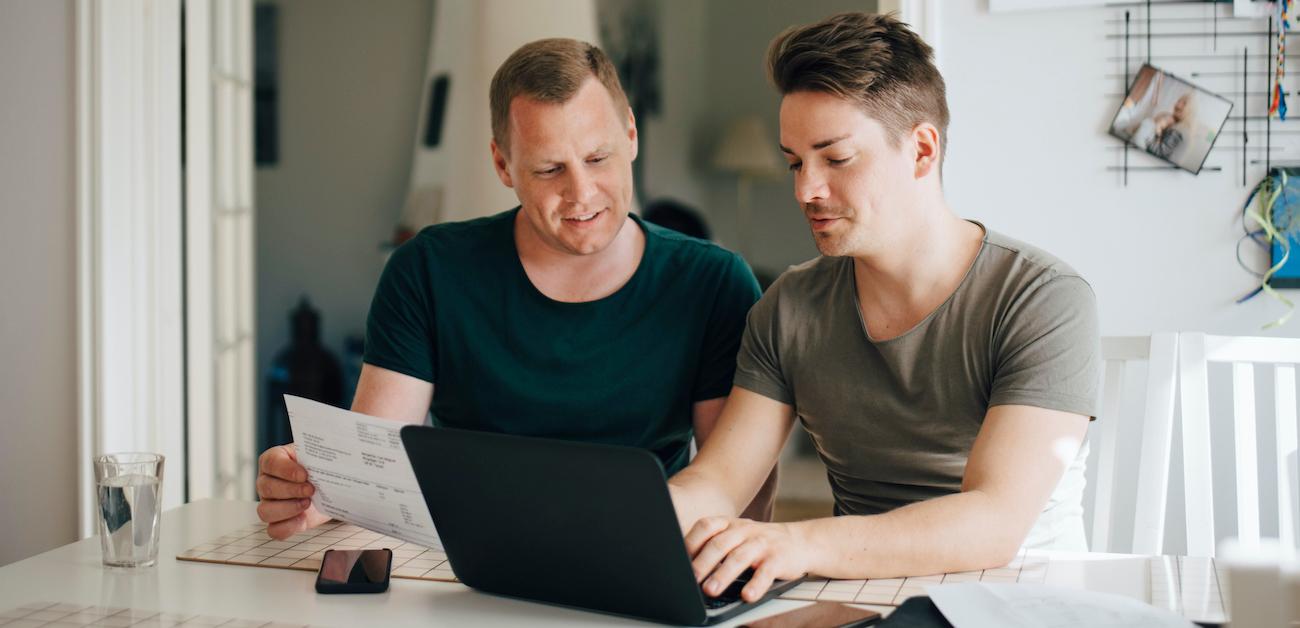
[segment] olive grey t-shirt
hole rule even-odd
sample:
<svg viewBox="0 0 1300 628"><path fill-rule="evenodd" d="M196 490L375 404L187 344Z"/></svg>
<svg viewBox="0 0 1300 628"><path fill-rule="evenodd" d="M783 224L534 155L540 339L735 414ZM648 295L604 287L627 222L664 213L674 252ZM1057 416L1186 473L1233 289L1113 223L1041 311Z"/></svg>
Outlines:
<svg viewBox="0 0 1300 628"><path fill-rule="evenodd" d="M985 241L965 277L949 299L914 327L896 338L877 342L869 336L858 306L852 257L819 257L785 272L751 310L738 359L735 385L793 406L826 466L837 514L876 514L921 500L959 492L968 454L990 406L1025 405L1096 417L1100 371L1100 345L1094 293L1088 283L1067 265L1041 250L985 229ZM1086 445L1075 458L1025 542L1025 547L1085 550L1081 504Z"/></svg>

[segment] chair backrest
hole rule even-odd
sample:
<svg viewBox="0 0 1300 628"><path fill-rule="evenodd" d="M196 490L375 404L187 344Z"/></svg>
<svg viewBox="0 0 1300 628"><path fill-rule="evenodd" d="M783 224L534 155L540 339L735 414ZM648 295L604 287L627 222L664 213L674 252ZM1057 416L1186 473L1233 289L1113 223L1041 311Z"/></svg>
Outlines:
<svg viewBox="0 0 1300 628"><path fill-rule="evenodd" d="M1157 554L1163 542L1166 499L1165 492L1169 474L1173 420L1176 367L1177 333L1160 332L1148 336L1102 338L1102 356L1105 366L1102 408L1095 425L1097 455L1094 500L1090 519L1092 532L1090 546L1093 551L1118 551L1113 538L1112 523L1117 465L1117 436L1123 399L1127 364L1146 360L1148 366L1142 424L1142 440L1139 461L1136 507L1131 552Z"/></svg>
<svg viewBox="0 0 1300 628"><path fill-rule="evenodd" d="M1300 363L1300 338L1282 338L1213 336L1198 332L1185 332L1179 335L1179 373L1184 463L1184 478L1187 530L1187 554L1191 556L1213 556L1215 547L1213 511L1213 479L1210 455L1210 418L1208 362L1232 363L1232 383L1238 530L1236 535L1242 547L1250 549L1260 545L1259 459L1256 444L1255 364L1272 365L1276 431L1278 536L1283 548L1293 552L1296 546L1294 530L1297 482L1297 428L1296 365Z"/></svg>

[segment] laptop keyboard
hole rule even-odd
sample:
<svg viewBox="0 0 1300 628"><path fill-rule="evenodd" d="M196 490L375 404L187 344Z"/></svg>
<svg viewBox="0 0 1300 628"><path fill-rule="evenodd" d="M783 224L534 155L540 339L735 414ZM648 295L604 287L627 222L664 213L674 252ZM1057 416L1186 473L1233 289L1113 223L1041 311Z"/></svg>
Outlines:
<svg viewBox="0 0 1300 628"><path fill-rule="evenodd" d="M741 574L721 593L715 597L712 597L707 594L702 592L706 609L711 610L720 608L741 600L741 591L753 575L752 567Z"/></svg>

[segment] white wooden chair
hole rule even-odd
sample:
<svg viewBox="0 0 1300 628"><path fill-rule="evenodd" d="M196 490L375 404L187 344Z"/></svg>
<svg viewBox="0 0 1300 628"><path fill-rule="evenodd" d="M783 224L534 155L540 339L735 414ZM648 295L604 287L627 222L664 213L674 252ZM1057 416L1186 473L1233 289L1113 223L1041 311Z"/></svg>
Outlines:
<svg viewBox="0 0 1300 628"><path fill-rule="evenodd" d="M1182 423L1187 531L1187 554L1193 556L1213 556L1215 548L1213 512L1213 476L1211 470L1208 362L1231 363L1237 504L1238 538L1242 547L1249 550L1260 546L1260 497L1258 488L1259 460L1256 444L1255 364L1272 365L1275 405L1278 519L1278 534L1282 547L1289 551L1296 549L1294 526L1298 481L1294 459L1297 454L1297 420L1296 365L1300 363L1300 338L1284 338L1215 336L1197 332L1185 332L1179 335L1179 374Z"/></svg>
<svg viewBox="0 0 1300 628"><path fill-rule="evenodd" d="M1111 531L1117 466L1117 438L1127 365L1136 361L1149 362L1142 421L1142 438L1138 468L1138 487L1131 552L1158 554L1162 545L1166 502L1165 487L1168 481L1174 408L1177 342L1178 335L1173 332L1160 332L1148 336L1102 338L1102 356L1105 366L1102 408L1095 424L1097 437L1090 445L1097 449L1094 501L1091 513L1091 551L1126 551L1131 548L1117 547Z"/></svg>

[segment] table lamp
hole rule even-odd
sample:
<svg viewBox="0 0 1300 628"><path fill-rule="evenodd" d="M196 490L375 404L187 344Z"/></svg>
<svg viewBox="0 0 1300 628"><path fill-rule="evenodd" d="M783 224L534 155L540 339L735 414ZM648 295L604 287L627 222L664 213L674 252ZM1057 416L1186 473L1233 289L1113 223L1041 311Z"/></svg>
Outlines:
<svg viewBox="0 0 1300 628"><path fill-rule="evenodd" d="M754 180L779 177L786 168L761 118L757 115L749 114L732 119L712 158L712 165L716 170L737 175L737 230L739 241L739 251L747 260L750 253L751 189Z"/></svg>

